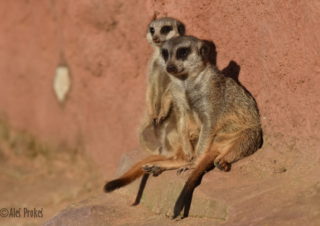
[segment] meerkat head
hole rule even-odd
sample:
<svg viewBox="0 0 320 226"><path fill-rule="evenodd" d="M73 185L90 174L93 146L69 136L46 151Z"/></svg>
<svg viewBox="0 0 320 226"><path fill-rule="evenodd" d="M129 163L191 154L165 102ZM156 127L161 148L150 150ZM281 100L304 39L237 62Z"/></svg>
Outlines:
<svg viewBox="0 0 320 226"><path fill-rule="evenodd" d="M179 21L175 19L167 17L163 17L165 18L161 18L153 20L148 26L147 35L147 39L153 46L160 47L162 46L164 42L174 37L184 35L185 31L185 26Z"/></svg>
<svg viewBox="0 0 320 226"><path fill-rule="evenodd" d="M161 51L161 55L165 63L165 67L167 72L177 78L181 79L185 79L189 76L197 75L203 70L205 69L207 64L210 63L210 57L212 53L213 49L213 43L205 40L200 40L194 37L190 36L179 36L181 37L176 37L169 40L162 46Z"/></svg>

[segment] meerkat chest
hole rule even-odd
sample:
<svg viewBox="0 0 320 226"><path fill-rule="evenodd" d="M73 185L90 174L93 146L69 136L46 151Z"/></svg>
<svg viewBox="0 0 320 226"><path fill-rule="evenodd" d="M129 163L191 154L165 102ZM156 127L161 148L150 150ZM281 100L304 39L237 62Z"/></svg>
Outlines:
<svg viewBox="0 0 320 226"><path fill-rule="evenodd" d="M183 84L173 81L171 85L170 90L171 92L175 103L178 108L179 109L183 111L190 111L190 106L187 99L185 89L183 85Z"/></svg>
<svg viewBox="0 0 320 226"><path fill-rule="evenodd" d="M200 113L204 111L207 106L207 92L203 84L199 83L189 83L186 85L185 92L187 101L190 106L195 112Z"/></svg>

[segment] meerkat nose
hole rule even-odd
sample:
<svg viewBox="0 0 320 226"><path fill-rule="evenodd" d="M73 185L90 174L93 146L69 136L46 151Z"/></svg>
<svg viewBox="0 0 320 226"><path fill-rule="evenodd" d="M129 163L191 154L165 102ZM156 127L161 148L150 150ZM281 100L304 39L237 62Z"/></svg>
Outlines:
<svg viewBox="0 0 320 226"><path fill-rule="evenodd" d="M154 42L159 42L160 40L158 36L154 36L153 39Z"/></svg>
<svg viewBox="0 0 320 226"><path fill-rule="evenodd" d="M177 71L178 71L176 66L174 64L170 64L168 65L167 65L166 69L168 73L177 73Z"/></svg>

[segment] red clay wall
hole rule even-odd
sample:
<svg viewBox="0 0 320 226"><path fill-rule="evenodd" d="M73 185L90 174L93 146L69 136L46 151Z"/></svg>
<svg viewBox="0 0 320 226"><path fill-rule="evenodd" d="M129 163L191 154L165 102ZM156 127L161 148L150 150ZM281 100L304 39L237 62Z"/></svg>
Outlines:
<svg viewBox="0 0 320 226"><path fill-rule="evenodd" d="M320 118L319 98L320 70L320 2L316 0L302 1L297 0L285 1L256 0L220 1L203 0L191 1L148 0L144 1L128 0L65 0L49 1L26 0L22 1L0 1L0 112L4 113L15 128L25 129L47 141L58 143L64 142L73 145L84 145L85 149L105 171L114 168L122 154L138 148L137 129L144 110L144 99L147 63L152 50L145 39L146 26L154 14L176 17L186 24L187 32L200 38L213 40L217 47L219 68L223 69L232 60L241 66L239 79L252 93L256 98L260 108L264 127L266 144L276 151L293 149L301 152L319 150ZM52 83L56 67L61 61L60 52L64 52L66 62L70 68L72 79L72 88L65 106L60 107L53 92Z"/></svg>

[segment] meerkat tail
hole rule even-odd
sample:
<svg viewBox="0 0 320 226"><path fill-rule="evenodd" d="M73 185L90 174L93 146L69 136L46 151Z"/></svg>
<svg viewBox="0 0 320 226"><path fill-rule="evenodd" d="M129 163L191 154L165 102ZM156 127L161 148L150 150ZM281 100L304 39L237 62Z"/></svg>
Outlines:
<svg viewBox="0 0 320 226"><path fill-rule="evenodd" d="M189 213L192 197L194 189L201 183L201 180L204 174L208 171L214 168L214 160L218 155L219 154L210 152L206 154L205 154L202 159L197 165L186 182L175 204L174 209L173 219L180 215L180 214L184 207L184 212L183 217L187 217Z"/></svg>
<svg viewBox="0 0 320 226"><path fill-rule="evenodd" d="M145 173L142 168L144 164L156 161L165 160L167 159L167 157L159 155L152 155L142 160L137 163L132 167L124 174L120 177L114 180L107 182L104 187L104 191L107 192L111 192L113 191L129 184L135 180L140 177Z"/></svg>

